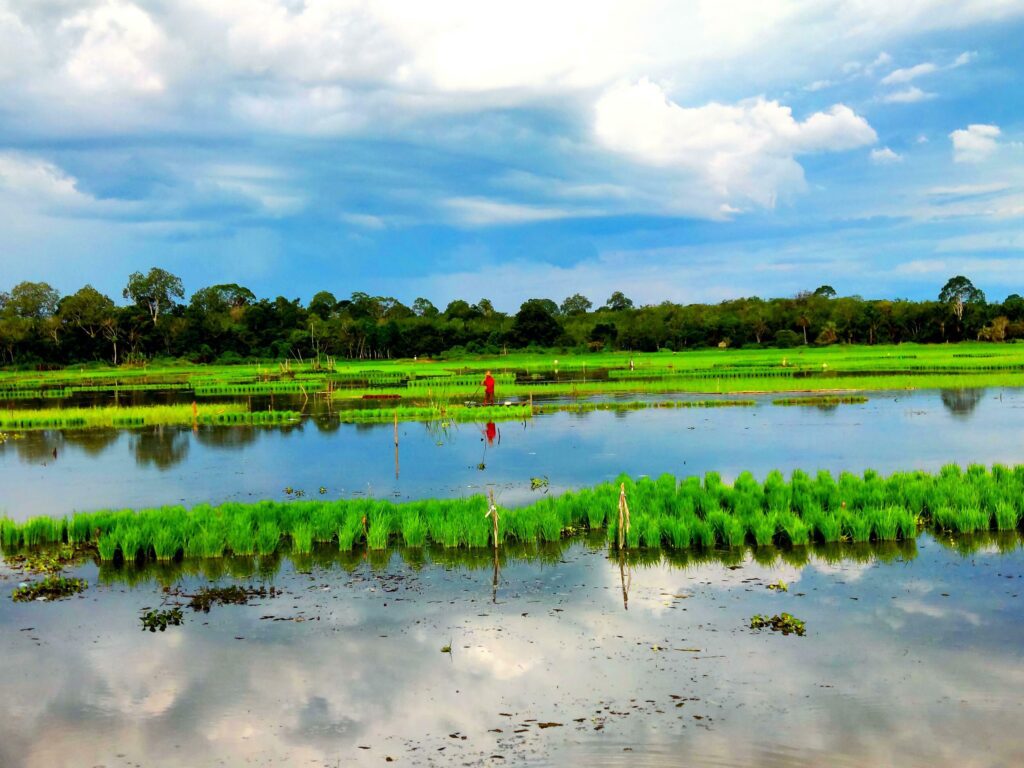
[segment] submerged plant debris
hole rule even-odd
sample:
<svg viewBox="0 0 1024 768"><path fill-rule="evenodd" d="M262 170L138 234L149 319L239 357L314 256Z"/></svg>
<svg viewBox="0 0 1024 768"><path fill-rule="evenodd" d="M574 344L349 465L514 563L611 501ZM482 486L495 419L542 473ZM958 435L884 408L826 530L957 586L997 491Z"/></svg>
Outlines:
<svg viewBox="0 0 1024 768"><path fill-rule="evenodd" d="M755 630L768 629L780 632L784 635L795 634L799 636L805 636L805 622L795 617L788 613L785 612L769 617L759 614L754 615L751 619L750 624L750 628Z"/></svg>
<svg viewBox="0 0 1024 768"><path fill-rule="evenodd" d="M272 586L268 588L263 586L257 587L244 587L236 585L225 587L202 587L193 595L181 595L189 598L189 606L193 611L208 613L214 605L246 605L253 598L275 598L282 592Z"/></svg>
<svg viewBox="0 0 1024 768"><path fill-rule="evenodd" d="M12 595L12 599L17 602L45 601L56 600L72 596L83 591L88 587L88 583L83 579L58 576L50 576L40 581L27 583L15 589Z"/></svg>
<svg viewBox="0 0 1024 768"><path fill-rule="evenodd" d="M61 545L55 548L38 550L5 556L6 563L13 569L30 573L45 573L54 574L59 573L67 566L80 563L83 559L94 556L96 552L95 545L78 543Z"/></svg>

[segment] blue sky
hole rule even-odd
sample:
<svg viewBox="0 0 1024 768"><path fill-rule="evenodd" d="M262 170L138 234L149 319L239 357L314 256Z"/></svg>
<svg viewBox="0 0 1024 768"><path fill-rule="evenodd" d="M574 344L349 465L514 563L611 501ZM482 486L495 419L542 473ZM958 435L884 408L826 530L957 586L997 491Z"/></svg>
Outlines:
<svg viewBox="0 0 1024 768"><path fill-rule="evenodd" d="M188 292L216 282L239 281L259 294L307 298L324 288L344 297L356 289L403 299L490 298L499 309L514 310L524 298L583 293L600 302L619 289L638 302L713 301L744 295L783 296L823 284L869 297L933 298L949 276L963 272L995 300L1024 287L1024 0L740 2L374 2L274 0L102 0L0 0L0 290L24 279L46 280L66 293L88 282L117 297L129 272L159 265L183 277Z"/></svg>

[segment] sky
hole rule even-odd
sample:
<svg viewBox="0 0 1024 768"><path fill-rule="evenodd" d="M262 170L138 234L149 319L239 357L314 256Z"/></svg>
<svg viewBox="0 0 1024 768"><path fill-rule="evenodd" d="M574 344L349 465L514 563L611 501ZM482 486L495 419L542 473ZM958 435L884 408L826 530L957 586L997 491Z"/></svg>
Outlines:
<svg viewBox="0 0 1024 768"><path fill-rule="evenodd" d="M638 303L716 301L743 296L787 296L822 285L871 298L934 298L950 275L965 274L994 301L1024 287L1024 0L755 0L494 2L397 0L0 0L0 291L22 280L45 280L66 294L88 283L118 298L130 272L159 266L182 277L187 293L214 283L239 282L260 295L307 299L322 289L343 297L358 290L405 300L491 299L498 309L513 311L527 298L585 294L600 305L617 289Z"/></svg>

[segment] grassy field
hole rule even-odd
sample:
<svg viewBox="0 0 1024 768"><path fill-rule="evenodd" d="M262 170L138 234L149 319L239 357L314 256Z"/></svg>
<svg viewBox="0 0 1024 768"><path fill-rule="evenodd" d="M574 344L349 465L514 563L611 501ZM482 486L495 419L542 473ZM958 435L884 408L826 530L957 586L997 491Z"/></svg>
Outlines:
<svg viewBox="0 0 1024 768"><path fill-rule="evenodd" d="M101 561L135 561L268 555L284 550L307 555L316 545L383 550L399 542L409 547L482 548L511 543L556 542L582 531L604 531L610 545L618 540L620 482L630 509L631 523L623 532L626 547L676 550L784 546L799 547L813 543L891 541L913 539L924 528L943 534L1020 530L1024 508L1024 467L945 466L938 474L911 472L883 477L870 470L860 476L844 473L837 480L825 471L813 477L797 470L788 480L774 470L762 482L743 472L732 486L723 483L717 473L678 480L671 476L633 480L626 477L591 488L543 498L526 506L500 510L496 543L485 497L395 503L374 499L244 503L78 513L66 518L37 517L21 523L0 519L0 541L6 553L43 545L93 543Z"/></svg>
<svg viewBox="0 0 1024 768"><path fill-rule="evenodd" d="M809 394L837 398L839 403L851 402L851 393L890 390L1024 386L1024 345L965 343L956 345L844 346L746 350L698 350L685 352L568 354L554 352L445 360L345 361L326 369L306 364L180 365L110 368L83 367L41 372L0 371L0 402L6 404L7 429L31 428L14 422L44 421L52 416L40 413L84 392L101 398L104 393L166 391L181 399L271 397L306 398L331 397L340 405L345 421L378 421L393 418L393 408L365 408L365 400L392 395L401 420L433 419L432 413L453 413L468 401L482 399L480 381L486 369L496 375L498 401L510 401L518 408L534 398L585 398L598 395L723 394L777 393L794 395L778 404L828 404L800 398ZM110 426L115 417L75 414L76 426ZM189 417L176 415L160 423L188 423ZM48 426L60 426L55 415ZM464 415L479 421L480 413Z"/></svg>

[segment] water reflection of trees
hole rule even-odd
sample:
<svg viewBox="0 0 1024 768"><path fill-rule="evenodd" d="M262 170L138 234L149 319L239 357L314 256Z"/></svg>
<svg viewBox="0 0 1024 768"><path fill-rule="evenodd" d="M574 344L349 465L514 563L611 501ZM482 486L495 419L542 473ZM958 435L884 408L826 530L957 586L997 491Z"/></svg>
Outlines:
<svg viewBox="0 0 1024 768"><path fill-rule="evenodd" d="M225 427L205 427L198 429L195 433L195 440L204 446L216 448L240 448L252 444L257 440L259 429L251 426L229 426Z"/></svg>
<svg viewBox="0 0 1024 768"><path fill-rule="evenodd" d="M155 427L132 433L132 446L135 454L136 462L139 466L154 466L161 470L166 470L180 463L187 457L191 441L190 433L187 429L168 427Z"/></svg>
<svg viewBox="0 0 1024 768"><path fill-rule="evenodd" d="M942 389L940 393L941 400L946 409L955 417L966 419L973 413L979 403L983 398L987 390L983 388Z"/></svg>
<svg viewBox="0 0 1024 768"><path fill-rule="evenodd" d="M52 430L30 431L19 433L19 437L9 437L7 441L0 445L0 450L12 450L22 462L35 464L53 461L55 449L59 458L67 449L78 448L90 456L97 456L118 440L119 431L112 429L88 429L70 431Z"/></svg>

